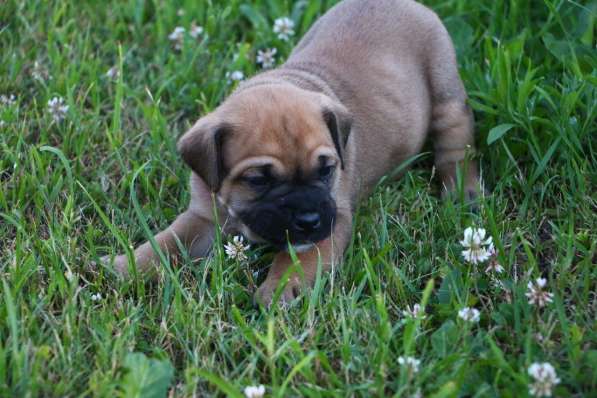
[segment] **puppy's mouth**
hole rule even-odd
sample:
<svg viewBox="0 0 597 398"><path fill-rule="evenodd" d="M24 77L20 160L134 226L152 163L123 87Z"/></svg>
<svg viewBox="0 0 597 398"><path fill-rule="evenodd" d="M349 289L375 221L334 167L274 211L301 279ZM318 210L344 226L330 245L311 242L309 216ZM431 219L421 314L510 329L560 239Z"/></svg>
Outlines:
<svg viewBox="0 0 597 398"><path fill-rule="evenodd" d="M329 237L331 233L336 213L336 207L335 202L324 188L318 187L302 187L301 189L270 196L251 203L245 210L237 212L240 220L249 231L248 235L260 238L280 250L287 250L289 242L298 253L308 250L315 244Z"/></svg>

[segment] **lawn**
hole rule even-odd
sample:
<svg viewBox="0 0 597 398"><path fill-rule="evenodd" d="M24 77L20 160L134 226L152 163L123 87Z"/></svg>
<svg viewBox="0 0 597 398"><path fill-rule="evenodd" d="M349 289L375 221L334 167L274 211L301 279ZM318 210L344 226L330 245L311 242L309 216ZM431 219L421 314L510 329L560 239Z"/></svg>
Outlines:
<svg viewBox="0 0 597 398"><path fill-rule="evenodd" d="M193 261L187 258L163 267L158 281L119 280L110 268L91 266L100 256L119 253L167 225L189 203L188 170L175 151L176 140L199 116L213 109L237 85L237 79L259 73L258 51L276 48L275 61L279 65L317 17L336 2L327 0L185 1L6 1L0 6L0 369L0 396L244 396L244 387L264 385L266 396L328 396L521 397L540 394L537 364L543 364L545 388L558 397L589 397L597 391L597 122L595 28L597 1L537 0L426 0L445 22L456 44L461 72L476 118L478 157L488 195L480 199L476 213L459 200L442 202L428 149L400 181L385 180L357 212L353 238L341 269L318 280L315 288L289 307L254 308L251 295L265 275L272 254L257 245L250 249L246 263L227 258L221 241L210 258ZM489 261L474 265L463 257L461 241L466 227L485 228L497 252ZM275 19L289 16L295 27L288 40L273 31Z"/></svg>

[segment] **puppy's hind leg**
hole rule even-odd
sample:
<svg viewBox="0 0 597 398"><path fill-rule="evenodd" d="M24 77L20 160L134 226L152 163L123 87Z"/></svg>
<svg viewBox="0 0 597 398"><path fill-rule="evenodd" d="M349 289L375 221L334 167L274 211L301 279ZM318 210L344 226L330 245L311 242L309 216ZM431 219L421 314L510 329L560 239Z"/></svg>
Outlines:
<svg viewBox="0 0 597 398"><path fill-rule="evenodd" d="M468 156L474 154L474 143L472 115L463 102L452 101L441 104L435 104L432 113L433 120L432 124L433 128L432 132L434 144L435 165L442 184L442 196L446 196L458 189L458 182L462 182L466 200L474 199L479 192L480 186L476 162Z"/></svg>
<svg viewBox="0 0 597 398"><path fill-rule="evenodd" d="M457 187L459 173L462 181L466 199L472 199L476 197L480 189L479 179L476 162L466 156L474 152L474 124L472 112L466 103L467 97L461 80L459 76L454 49L450 38L443 25L438 25L430 47L428 66L432 105L431 121L430 128L434 145L435 163L442 185L442 196L452 193Z"/></svg>
<svg viewBox="0 0 597 398"><path fill-rule="evenodd" d="M212 222L198 215L190 210L188 210L178 216L174 222L167 228L163 231L154 236L155 243L165 255L174 255L179 253L178 244L178 240L187 249L192 257L199 257L208 253L213 243L215 228ZM141 274L149 273L156 270L160 262L159 254L153 248L151 242L147 241L134 251L135 263L137 272ZM114 258L114 267L122 276L129 276L129 264L127 255L120 255ZM109 257L103 257L102 262L106 264L110 262Z"/></svg>

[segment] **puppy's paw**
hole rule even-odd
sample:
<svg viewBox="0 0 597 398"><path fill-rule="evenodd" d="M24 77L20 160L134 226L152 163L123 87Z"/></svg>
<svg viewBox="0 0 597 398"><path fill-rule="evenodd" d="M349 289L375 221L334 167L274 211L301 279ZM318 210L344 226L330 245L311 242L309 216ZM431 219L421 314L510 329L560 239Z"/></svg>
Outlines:
<svg viewBox="0 0 597 398"><path fill-rule="evenodd" d="M480 202L481 198L488 195L488 191L485 190L478 186L464 187L464 192L461 193L456 190L450 190L442 189L442 200L450 200L454 202L458 202L463 201L462 203L469 207L472 212L477 213L480 209Z"/></svg>
<svg viewBox="0 0 597 398"><path fill-rule="evenodd" d="M279 279L267 278L255 293L254 298L255 303L268 307L271 305L278 287L281 282ZM283 305L288 305L298 297L304 289L304 285L298 277L291 277L281 293L279 300L279 303Z"/></svg>
<svg viewBox="0 0 597 398"><path fill-rule="evenodd" d="M100 263L109 267L112 266L119 276L125 277L129 275L128 266L128 257L125 255L119 255L113 258L109 256L104 256L99 259Z"/></svg>

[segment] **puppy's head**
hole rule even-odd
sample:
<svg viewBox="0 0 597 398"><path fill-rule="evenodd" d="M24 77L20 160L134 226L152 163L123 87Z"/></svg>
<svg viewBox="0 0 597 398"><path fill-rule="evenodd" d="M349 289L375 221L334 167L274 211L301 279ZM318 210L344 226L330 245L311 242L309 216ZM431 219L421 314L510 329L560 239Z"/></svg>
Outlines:
<svg viewBox="0 0 597 398"><path fill-rule="evenodd" d="M285 85L264 85L250 88L233 95L212 113L200 119L179 141L179 150L186 163L199 175L226 206L230 214L239 219L248 238L254 241L266 241L283 249L289 240L294 246L309 245L327 238L331 233L336 213L335 191L339 176L344 166L344 148L351 126L351 119L343 106L324 95Z"/></svg>

